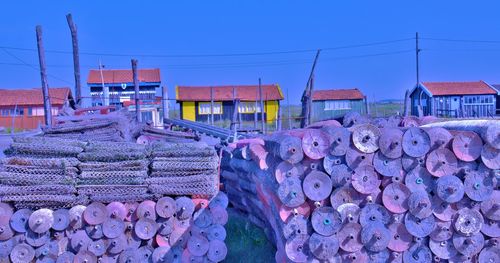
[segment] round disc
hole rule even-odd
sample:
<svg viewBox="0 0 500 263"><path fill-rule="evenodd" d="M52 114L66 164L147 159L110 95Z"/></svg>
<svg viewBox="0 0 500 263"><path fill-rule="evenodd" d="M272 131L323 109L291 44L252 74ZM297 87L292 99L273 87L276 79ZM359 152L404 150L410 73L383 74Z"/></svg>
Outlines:
<svg viewBox="0 0 500 263"><path fill-rule="evenodd" d="M127 241L127 248L132 248L137 249L141 246L142 242L142 240L136 235L134 231L126 231L125 234ZM152 240L148 240L148 244L150 242L152 242Z"/></svg>
<svg viewBox="0 0 500 263"><path fill-rule="evenodd" d="M456 204L452 203L448 203L444 201L436 195L432 198L432 207L433 213L435 217L443 221L451 221L453 216L455 215L458 210Z"/></svg>
<svg viewBox="0 0 500 263"><path fill-rule="evenodd" d="M202 263L203 263L204 259L204 257L200 256L196 256L191 254L188 249L184 249L182 254L181 261L182 262Z"/></svg>
<svg viewBox="0 0 500 263"><path fill-rule="evenodd" d="M289 221L288 220L288 219L294 216L299 216L299 215L303 216L307 219L309 217L311 208L309 204L305 202L299 206L294 208L287 207L287 206L282 204L279 211L280 217L283 222Z"/></svg>
<svg viewBox="0 0 500 263"><path fill-rule="evenodd" d="M425 167L425 156L423 157L412 157L408 155L404 154L403 153L402 161L401 159L403 169L408 172L409 172L416 168L417 167Z"/></svg>
<svg viewBox="0 0 500 263"><path fill-rule="evenodd" d="M102 225L103 235L110 239L115 238L124 233L125 229L125 225L124 221L121 220L116 218L108 218ZM137 228L137 223L136 226Z"/></svg>
<svg viewBox="0 0 500 263"><path fill-rule="evenodd" d="M105 253L107 248L105 243L103 239L97 239L99 240L91 241L89 244L87 248L88 251L92 253L96 256L101 256Z"/></svg>
<svg viewBox="0 0 500 263"><path fill-rule="evenodd" d="M395 159L401 157L403 153L402 148L402 141L403 133L400 129L392 128L386 128L381 131L381 135L379 139L379 144L380 152L385 156L389 158Z"/></svg>
<svg viewBox="0 0 500 263"><path fill-rule="evenodd" d="M195 225L201 228L205 228L211 225L212 223L212 216L209 210L207 209L201 209L197 211L196 211L193 216Z"/></svg>
<svg viewBox="0 0 500 263"><path fill-rule="evenodd" d="M433 215L430 216L426 218L420 219L416 217L409 213L407 213L405 217L405 225L409 233L414 236L421 238L423 238L427 236L434 230L435 226L435 219Z"/></svg>
<svg viewBox="0 0 500 263"><path fill-rule="evenodd" d="M352 129L352 141L355 147L360 151L364 153L373 153L378 150L379 146L378 147L378 143L380 136L380 129L373 125L369 124L363 124L357 125Z"/></svg>
<svg viewBox="0 0 500 263"><path fill-rule="evenodd" d="M433 257L431 252L429 248L426 246L421 245L417 243L413 244L408 250L403 253L403 262L408 263L406 262L417 263L421 263L432 262Z"/></svg>
<svg viewBox="0 0 500 263"><path fill-rule="evenodd" d="M28 224L30 216L33 212L29 209L20 209L13 213L10 219L10 225L14 231L21 233L25 233L28 230L29 226Z"/></svg>
<svg viewBox="0 0 500 263"><path fill-rule="evenodd" d="M486 218L482 226L481 231L484 235L491 237L500 237L500 221L494 221Z"/></svg>
<svg viewBox="0 0 500 263"><path fill-rule="evenodd" d="M14 232L12 228L8 225L4 225L0 226L0 241L4 241L9 239L13 237L14 236Z"/></svg>
<svg viewBox="0 0 500 263"><path fill-rule="evenodd" d="M95 255L88 251L82 250L77 253L74 258L74 263L97 263L97 258Z"/></svg>
<svg viewBox="0 0 500 263"><path fill-rule="evenodd" d="M404 116L401 122L402 127L419 127L420 125L420 121L418 117L414 116Z"/></svg>
<svg viewBox="0 0 500 263"><path fill-rule="evenodd" d="M332 207L336 208L345 203L354 203L359 205L360 204L363 197L353 188L350 186L345 186L336 189L333 191L330 197L330 202Z"/></svg>
<svg viewBox="0 0 500 263"><path fill-rule="evenodd" d="M344 164L339 164L341 165L336 165L329 168L331 175L332 186L336 188L344 186L350 183L351 182L351 178L353 171L348 167Z"/></svg>
<svg viewBox="0 0 500 263"><path fill-rule="evenodd" d="M304 178L303 185L303 190L305 195L310 199L314 201L320 201L326 199L330 195L332 188L332 182L329 176L323 172L317 171L312 171Z"/></svg>
<svg viewBox="0 0 500 263"><path fill-rule="evenodd" d="M377 252L367 251L368 258L370 261L371 262L378 263L389 262L390 256L391 256L389 251L388 249L384 249L382 250Z"/></svg>
<svg viewBox="0 0 500 263"><path fill-rule="evenodd" d="M49 209L40 209L35 211L30 215L29 220L29 225L30 229L36 233L43 233L49 230L52 226L54 222L53 211Z"/></svg>
<svg viewBox="0 0 500 263"><path fill-rule="evenodd" d="M226 257L227 253L227 248L224 242L223 242L219 240L214 240L209 242L209 248L207 253L207 257L210 261L215 262L219 262L223 261Z"/></svg>
<svg viewBox="0 0 500 263"><path fill-rule="evenodd" d="M483 143L480 137L474 132L459 132L454 138L452 144L453 151L457 157L459 159L463 161L472 161L477 159L481 154Z"/></svg>
<svg viewBox="0 0 500 263"><path fill-rule="evenodd" d="M112 239L109 239L107 243L108 243L107 251L111 254L116 254L120 253L125 249L126 249L128 244L127 237L124 233L116 238Z"/></svg>
<svg viewBox="0 0 500 263"><path fill-rule="evenodd" d="M332 168L331 170L331 168L337 165L340 165L345 163L345 156L336 156L329 154L324 157L323 159L323 167L328 174L331 175Z"/></svg>
<svg viewBox="0 0 500 263"><path fill-rule="evenodd" d="M488 200L481 202L481 210L486 218L488 218L492 220L500 220L500 191L498 190L494 190L491 196Z"/></svg>
<svg viewBox="0 0 500 263"><path fill-rule="evenodd" d="M10 254L10 258L12 262L31 262L34 258L35 254L35 250L30 246L26 244L17 244L12 250Z"/></svg>
<svg viewBox="0 0 500 263"><path fill-rule="evenodd" d="M399 183L391 183L385 187L383 192L382 199L384 206L390 211L394 213L405 213L408 209L408 198L412 192L404 185Z"/></svg>
<svg viewBox="0 0 500 263"><path fill-rule="evenodd" d="M421 190L425 191L430 192L434 189L434 179L433 179L431 174L424 168L419 166L417 166L406 175L405 180L405 184L409 189L416 190Z"/></svg>
<svg viewBox="0 0 500 263"><path fill-rule="evenodd" d="M450 221L446 221L436 220L436 225L435 229L431 232L430 237L432 240L437 241L442 241L449 240L452 236L453 235L452 222Z"/></svg>
<svg viewBox="0 0 500 263"><path fill-rule="evenodd" d="M339 246L339 242L336 235L326 237L318 234L314 232L309 239L309 248L313 255L317 258L321 260L327 260L334 256L338 252Z"/></svg>
<svg viewBox="0 0 500 263"><path fill-rule="evenodd" d="M383 225L379 223L370 224L362 228L361 235L361 240L367 250L374 252L379 252L387 248L388 244L390 240L390 233L388 229Z"/></svg>
<svg viewBox="0 0 500 263"><path fill-rule="evenodd" d="M178 219L183 220L187 219L192 217L194 210L194 204L190 198L186 197L180 197L175 200L176 216Z"/></svg>
<svg viewBox="0 0 500 263"><path fill-rule="evenodd" d="M484 219L481 213L474 209L465 208L458 210L454 224L456 231L462 234L467 235L479 233L484 222Z"/></svg>
<svg viewBox="0 0 500 263"><path fill-rule="evenodd" d="M340 230L337 235L339 245L341 249L347 252L355 252L360 250L364 246L361 242L361 234L362 228L360 224L354 223L346 223Z"/></svg>
<svg viewBox="0 0 500 263"><path fill-rule="evenodd" d="M288 258L293 262L304 262L308 259L309 249L308 244L309 236L305 235L301 235L296 237L290 238L286 241L285 248L286 253Z"/></svg>
<svg viewBox="0 0 500 263"><path fill-rule="evenodd" d="M326 207L321 207L314 210L311 217L311 223L314 230L319 234L325 236L329 236L334 234L338 232L342 225L341 217L339 212L334 209L333 207L329 207L325 206Z"/></svg>
<svg viewBox="0 0 500 263"><path fill-rule="evenodd" d="M347 150L349 147L350 143L351 133L348 129L341 127L328 127L322 129L329 135L331 144L329 149L331 154L335 156L341 156L345 155Z"/></svg>
<svg viewBox="0 0 500 263"><path fill-rule="evenodd" d="M151 220L156 220L156 203L153 201L149 200L145 200L138 205L136 210L135 212L137 216L139 219L144 218L153 219Z"/></svg>
<svg viewBox="0 0 500 263"><path fill-rule="evenodd" d="M360 213L360 207L357 205L353 203L346 203L342 204L337 207L337 210L340 214L342 223L343 222L358 222Z"/></svg>
<svg viewBox="0 0 500 263"><path fill-rule="evenodd" d="M373 165L376 171L379 173L384 176L391 177L400 175L402 170L403 170L402 165L401 159L391 159L385 156L379 152L377 152L374 157L373 161Z"/></svg>
<svg viewBox="0 0 500 263"><path fill-rule="evenodd" d="M159 216L164 218L168 218L174 215L176 210L176 203L174 199L170 197L162 197L157 201L156 206L156 211Z"/></svg>
<svg viewBox="0 0 500 263"><path fill-rule="evenodd" d="M486 166L491 169L500 169L500 150L494 148L487 144L486 143L482 149L481 155L481 159L485 166Z"/></svg>
<svg viewBox="0 0 500 263"><path fill-rule="evenodd" d="M436 182L436 194L444 201L450 203L455 203L459 201L463 198L464 194L464 187L462 181L458 177L451 175L446 175L439 178Z"/></svg>
<svg viewBox="0 0 500 263"><path fill-rule="evenodd" d="M158 247L154 249L154 250L151 257L153 262L156 263L161 263L174 262L175 251L173 250L169 247ZM179 253L178 257L180 260L181 256Z"/></svg>
<svg viewBox="0 0 500 263"><path fill-rule="evenodd" d="M429 247L432 252L438 257L441 259L449 259L455 256L458 252L456 248L454 246L452 241L451 240L439 241L435 241L431 239L430 241L429 239Z"/></svg>
<svg viewBox="0 0 500 263"><path fill-rule="evenodd" d="M483 235L479 233L473 234L469 236L465 236L458 233L454 233L452 241L454 246L459 252L460 253L466 256L472 256L477 254L480 252L484 245L484 239Z"/></svg>
<svg viewBox="0 0 500 263"><path fill-rule="evenodd" d="M425 218L431 215L432 215L433 210L432 209L432 204L428 193L424 191L413 191L410 195L408 199L408 204L409 210L411 214L418 218Z"/></svg>
<svg viewBox="0 0 500 263"><path fill-rule="evenodd" d="M69 226L70 222L69 210L65 209L58 209L53 212L53 223L52 228L57 231L64 231Z"/></svg>
<svg viewBox="0 0 500 263"><path fill-rule="evenodd" d="M430 149L431 151L442 148L448 148L453 137L449 131L444 128L438 127L431 127L433 128L426 129L427 134L429 135L431 148Z"/></svg>
<svg viewBox="0 0 500 263"><path fill-rule="evenodd" d="M352 176L352 184L355 189L359 192L363 194L369 194L375 192L381 184L381 180L379 179L377 174L372 166L365 165L360 167L356 168Z"/></svg>
<svg viewBox="0 0 500 263"><path fill-rule="evenodd" d="M102 226L103 225L88 225L85 227L85 231L90 238L95 239L100 239L104 237Z"/></svg>
<svg viewBox="0 0 500 263"><path fill-rule="evenodd" d="M345 156L346 164L353 170L361 166L367 165L371 165L373 161L374 155L373 153L364 153L351 146L347 151Z"/></svg>
<svg viewBox="0 0 500 263"><path fill-rule="evenodd" d="M343 127L350 127L354 125L359 124L365 123L367 122L367 118L366 118L359 113L355 111L349 111L344 115L342 123Z"/></svg>
<svg viewBox="0 0 500 263"><path fill-rule="evenodd" d="M142 218L137 221L135 226L134 229L136 235L140 238L144 240L147 240L153 238L157 231L157 225L155 221L151 219L147 218Z"/></svg>
<svg viewBox="0 0 500 263"><path fill-rule="evenodd" d="M278 165L275 170L275 177L277 182L280 183L284 181L287 177L295 177L300 178L302 177L304 173L304 169L302 165L298 164L292 164L288 162L284 161L283 161L278 164Z"/></svg>
<svg viewBox="0 0 500 263"><path fill-rule="evenodd" d="M361 209L360 216L359 220L361 225L364 226L378 222L378 223L385 224L383 225L388 224L391 218L390 214L389 213L386 208L378 204L372 203L373 204L368 204L364 207Z"/></svg>
<svg viewBox="0 0 500 263"><path fill-rule="evenodd" d="M75 254L71 252L67 251L59 255L56 262L59 263L73 263L74 261Z"/></svg>
<svg viewBox="0 0 500 263"><path fill-rule="evenodd" d="M474 171L467 174L464 179L464 183L465 191L466 195L472 200L480 202L488 200L491 196L493 194L494 186L493 178L486 174Z"/></svg>
<svg viewBox="0 0 500 263"><path fill-rule="evenodd" d="M302 148L306 156L310 158L315 160L320 159L324 157L328 154L330 146L330 142L329 137L326 133L321 130L315 129L307 129L304 134L302 138Z"/></svg>
<svg viewBox="0 0 500 263"><path fill-rule="evenodd" d="M355 252L343 252L342 250L340 254L341 258L340 262L361 263L362 262L369 262L370 259L368 255L368 251L364 248L361 248L361 249Z"/></svg>
<svg viewBox="0 0 500 263"><path fill-rule="evenodd" d="M215 224L225 225L227 223L228 219L228 214L226 209L222 207L214 207L210 209L210 210L212 217L212 222Z"/></svg>
<svg viewBox="0 0 500 263"><path fill-rule="evenodd" d="M225 228L221 225L216 224L211 226L210 226L207 231L207 237L209 241L215 240L219 240L224 241L226 237L227 234Z"/></svg>
<svg viewBox="0 0 500 263"><path fill-rule="evenodd" d="M208 251L209 247L209 242L204 236L198 235L194 235L189 238L187 245L187 248L192 255L197 256L201 256L205 255Z"/></svg>
<svg viewBox="0 0 500 263"><path fill-rule="evenodd" d="M412 157L420 157L425 155L429 151L430 147L430 139L428 134L423 130L416 127L412 127L405 131L403 136L402 143L402 147L404 152L408 155Z"/></svg>
<svg viewBox="0 0 500 263"><path fill-rule="evenodd" d="M71 236L70 244L74 251L86 250L91 240L88 236L84 230L79 230Z"/></svg>
<svg viewBox="0 0 500 263"><path fill-rule="evenodd" d="M69 209L70 223L71 227L75 228L73 229L78 229L83 227L84 223L84 221L83 214L86 209L86 207L82 205L78 205Z"/></svg>
<svg viewBox="0 0 500 263"><path fill-rule="evenodd" d="M138 218L136 212L137 208L139 205L139 203L135 202L131 202L133 203L125 203L125 205L127 212L125 219L126 221L130 222L132 221L136 221Z"/></svg>
<svg viewBox="0 0 500 263"><path fill-rule="evenodd" d="M293 177L289 177L282 182L279 186L278 191L278 196L282 202L284 204L290 207L297 207L301 205L301 204L305 202L305 197L303 192L301 183L300 179Z"/></svg>
<svg viewBox="0 0 500 263"><path fill-rule="evenodd" d="M296 216L291 218L290 218L283 227L283 233L285 238L288 239L292 237L308 234L308 222L306 218L302 216Z"/></svg>
<svg viewBox="0 0 500 263"><path fill-rule="evenodd" d="M114 218L124 221L127 215L127 209L125 205L123 203L119 202L111 202L106 206L107 212L108 217Z"/></svg>
<svg viewBox="0 0 500 263"><path fill-rule="evenodd" d="M207 208L209 207L210 201L209 199L201 198L192 198L192 200L195 205L195 210L197 210Z"/></svg>
<svg viewBox="0 0 500 263"><path fill-rule="evenodd" d="M409 232L406 229L405 225L401 223L393 223L388 226L388 228L390 232L390 238L389 242L387 246L390 250L398 252L402 252L407 250L410 246L412 242L413 238Z"/></svg>
<svg viewBox="0 0 500 263"><path fill-rule="evenodd" d="M500 248L496 247L487 247L482 250L479 255L478 262L484 263L488 262L492 263L493 262L500 262Z"/></svg>
<svg viewBox="0 0 500 263"><path fill-rule="evenodd" d="M16 243L13 239L7 239L9 240L1 241L0 244L0 258L7 258L12 250L12 249Z"/></svg>
<svg viewBox="0 0 500 263"><path fill-rule="evenodd" d="M107 216L107 210L105 205L101 203L97 202L94 202L89 205L88 205L83 214L84 220L89 224L94 225L101 224L106 220Z"/></svg>
<svg viewBox="0 0 500 263"><path fill-rule="evenodd" d="M139 257L137 249L125 249L120 255L118 259L118 262L121 263L128 263L137 262L140 260Z"/></svg>
<svg viewBox="0 0 500 263"><path fill-rule="evenodd" d="M13 207L10 205L9 204L0 202L0 225L7 224L8 224L10 217L13 215L14 211Z"/></svg>
<svg viewBox="0 0 500 263"><path fill-rule="evenodd" d="M445 148L440 148L433 151L428 154L426 161L426 167L429 172L433 175L437 177L441 177L445 175L449 175L455 173L457 170L457 160L454 154L449 150Z"/></svg>

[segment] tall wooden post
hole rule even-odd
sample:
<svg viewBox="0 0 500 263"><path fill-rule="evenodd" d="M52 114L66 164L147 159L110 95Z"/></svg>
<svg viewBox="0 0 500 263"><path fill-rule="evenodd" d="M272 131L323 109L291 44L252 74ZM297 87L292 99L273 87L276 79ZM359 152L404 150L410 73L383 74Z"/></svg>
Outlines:
<svg viewBox="0 0 500 263"><path fill-rule="evenodd" d="M77 28L73 21L72 16L71 14L67 14L66 18L71 32L72 41L73 55L74 68L75 86L75 90L76 104L79 105L81 104L81 99L82 95L81 88L80 71L79 52L78 41L77 32Z"/></svg>
<svg viewBox="0 0 500 263"><path fill-rule="evenodd" d="M52 115L50 99L49 90L47 79L46 68L45 56L42 37L42 28L39 24L36 28L37 43L39 60L41 79L43 99L44 99L44 115L45 123L48 127L52 127Z"/></svg>
<svg viewBox="0 0 500 263"><path fill-rule="evenodd" d="M282 111L281 106L279 100L277 101L278 105L277 122L277 131L281 131L282 127Z"/></svg>
<svg viewBox="0 0 500 263"><path fill-rule="evenodd" d="M163 118L163 122L165 125L167 119L169 118L169 108L168 93L168 89L164 86L162 86L162 104Z"/></svg>
<svg viewBox="0 0 500 263"><path fill-rule="evenodd" d="M142 117L140 108L140 103L139 94L140 96L139 87L138 77L137 66L137 62L136 58L131 60L133 77L135 96L136 118L137 122L142 122Z"/></svg>
<svg viewBox="0 0 500 263"><path fill-rule="evenodd" d="M315 57L311 70L302 98L301 126L301 128L303 128L310 124L311 111L312 107L312 101L313 83L314 73L315 69L319 56L321 50L318 50Z"/></svg>
<svg viewBox="0 0 500 263"><path fill-rule="evenodd" d="M411 113L411 106L409 90L408 89L405 91L404 108L404 112L403 114L405 117L410 115Z"/></svg>
<svg viewBox="0 0 500 263"><path fill-rule="evenodd" d="M257 100L259 91L260 90L256 89L255 105L254 118L254 128L257 129L258 115L258 98Z"/></svg>
<svg viewBox="0 0 500 263"><path fill-rule="evenodd" d="M214 125L214 99L213 88L211 85L210 90L210 102L211 100L210 109L210 121L209 121L211 125Z"/></svg>
<svg viewBox="0 0 500 263"><path fill-rule="evenodd" d="M292 129L291 111L290 106L290 99L288 89L288 87L286 93L287 93L286 97L287 95L287 103L288 119L288 129Z"/></svg>
<svg viewBox="0 0 500 263"><path fill-rule="evenodd" d="M236 95L236 91L237 92L235 87L233 87L233 114L231 122L231 128L230 128L235 134L237 131L237 124L239 120L238 115L239 100Z"/></svg>
<svg viewBox="0 0 500 263"><path fill-rule="evenodd" d="M260 100L261 116L261 129L263 134L267 133L266 132L265 125L265 112L264 108L263 93L261 81L261 78L259 78L259 96Z"/></svg>

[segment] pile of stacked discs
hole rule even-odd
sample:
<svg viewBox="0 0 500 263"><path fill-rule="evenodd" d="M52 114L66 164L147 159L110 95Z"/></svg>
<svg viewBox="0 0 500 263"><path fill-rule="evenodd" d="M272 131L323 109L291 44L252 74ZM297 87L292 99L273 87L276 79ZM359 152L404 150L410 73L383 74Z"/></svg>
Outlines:
<svg viewBox="0 0 500 263"><path fill-rule="evenodd" d="M227 251L224 241L226 234L223 226L227 220L226 206L228 197L221 193L212 200L181 197L174 199L167 197L160 198L157 202L149 201L124 203L118 202L105 203L93 202L86 206L78 205L68 209L53 210L45 208L36 210L26 209L15 210L8 204L0 202L0 257L3 262L21 262L162 262L220 262L225 258Z"/></svg>
<svg viewBox="0 0 500 263"><path fill-rule="evenodd" d="M209 146L205 143L201 142L169 143L157 143L151 144L151 174L147 181L150 191L155 194L166 195L174 195L197 194L213 196L217 193L219 184L218 179L218 172L219 158L214 148Z"/></svg>
<svg viewBox="0 0 500 263"><path fill-rule="evenodd" d="M39 208L43 207L50 208L67 207L77 203L76 190L74 186L78 171L77 166L79 162L76 156L83 151L84 143L79 141L38 137L31 137L27 138L19 137L13 138L14 142L11 145L5 152L8 157L0 160L0 200L4 202L15 202L17 208Z"/></svg>
<svg viewBox="0 0 500 263"><path fill-rule="evenodd" d="M306 129L285 131L261 138L242 141L231 145L221 160L223 183L230 185L229 198L236 208L243 210L257 198L263 206L253 205L260 222L272 232L277 249L276 262L309 262L315 260L330 262L430 262L434 261L465 262L500 262L500 173L500 123L496 122L481 126L457 125L450 129L443 122L414 128L420 121L403 128L386 122L381 125L352 121L345 128L332 121ZM252 198L237 197L243 189L250 195L255 194Z"/></svg>
<svg viewBox="0 0 500 263"><path fill-rule="evenodd" d="M148 192L148 188L145 181L148 176L148 169L149 161L147 158L147 151L145 146L140 144L123 142L90 142L85 148L83 152L78 155L78 159L82 162L79 165L80 172L77 181L77 190L79 195L86 196L92 201L104 202L119 201L123 202L140 201L153 198Z"/></svg>

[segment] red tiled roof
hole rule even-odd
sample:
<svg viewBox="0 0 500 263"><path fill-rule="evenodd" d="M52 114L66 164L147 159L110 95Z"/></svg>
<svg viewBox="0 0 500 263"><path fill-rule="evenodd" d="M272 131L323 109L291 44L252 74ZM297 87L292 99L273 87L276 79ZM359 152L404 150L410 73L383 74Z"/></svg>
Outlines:
<svg viewBox="0 0 500 263"><path fill-rule="evenodd" d="M486 83L483 81L477 81L475 82L425 82L421 83L430 91L433 96L454 95L471 95L494 94L498 93Z"/></svg>
<svg viewBox="0 0 500 263"><path fill-rule="evenodd" d="M352 89L342 89L320 90L315 90L313 91L312 100L353 100L362 99L365 97L364 96L361 92L361 91L356 88Z"/></svg>
<svg viewBox="0 0 500 263"><path fill-rule="evenodd" d="M211 87L213 88L213 96L215 101L233 101L233 88L235 89L236 97L243 101L252 101L259 100L260 98L258 85L239 85L232 86L178 86L176 90L176 101L211 101ZM280 100L284 99L281 90L277 84L273 84L269 85L262 85L262 96L263 100Z"/></svg>
<svg viewBox="0 0 500 263"><path fill-rule="evenodd" d="M129 83L133 82L133 77L131 68L127 70L121 69L119 70L113 69L102 70L103 75L104 83L109 84L114 84ZM157 68L153 69L138 69L138 78L139 82L161 82L160 69ZM88 84L101 84L101 75L99 70L90 70L87 81Z"/></svg>
<svg viewBox="0 0 500 263"><path fill-rule="evenodd" d="M0 89L0 106L16 106L43 105L43 97L41 88L37 88L35 89ZM70 88L66 87L60 88L49 88L49 95L51 99L51 105L63 105L70 95L71 97L71 92Z"/></svg>

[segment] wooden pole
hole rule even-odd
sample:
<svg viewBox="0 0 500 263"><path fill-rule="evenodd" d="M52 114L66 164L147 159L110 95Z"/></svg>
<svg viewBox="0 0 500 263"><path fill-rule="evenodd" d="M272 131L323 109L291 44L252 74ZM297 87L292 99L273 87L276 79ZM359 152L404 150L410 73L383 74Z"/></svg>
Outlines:
<svg viewBox="0 0 500 263"><path fill-rule="evenodd" d="M260 90L256 89L255 105L254 118L254 128L257 129L258 115L258 98L257 100L259 91Z"/></svg>
<svg viewBox="0 0 500 263"><path fill-rule="evenodd" d="M366 96L364 98L365 102L365 106L366 110L365 108L365 112L368 116L370 113L370 108L368 100Z"/></svg>
<svg viewBox="0 0 500 263"><path fill-rule="evenodd" d="M236 129L236 124L238 120L238 105L236 97L236 90L234 86L233 86L232 90L233 104L233 114L231 122L230 129L233 130L234 133L236 133L237 127Z"/></svg>
<svg viewBox="0 0 500 263"><path fill-rule="evenodd" d="M410 115L411 114L410 111L410 96L408 88L405 92L404 107L404 112L403 114L405 117Z"/></svg>
<svg viewBox="0 0 500 263"><path fill-rule="evenodd" d="M292 129L291 111L290 106L290 100L288 88L287 89L287 100L288 116L288 129Z"/></svg>
<svg viewBox="0 0 500 263"><path fill-rule="evenodd" d="M140 108L140 101L139 97L140 93L139 92L139 86L137 68L137 62L136 58L131 60L133 77L135 96L136 118L136 119L138 122L142 122L142 117Z"/></svg>
<svg viewBox="0 0 500 263"><path fill-rule="evenodd" d="M282 111L279 99L277 102L278 103L277 124L277 131L281 131L282 127Z"/></svg>
<svg viewBox="0 0 500 263"><path fill-rule="evenodd" d="M78 43L77 28L73 21L71 13L66 15L67 20L71 33L72 41L73 55L74 69L75 85L75 89L76 105L80 106L82 97L81 86L80 71L79 50Z"/></svg>
<svg viewBox="0 0 500 263"><path fill-rule="evenodd" d="M313 73L311 76L310 83L309 96L307 97L308 101L307 105L308 107L308 119L307 117L308 122L307 125L310 125L312 121L313 114L312 101L312 96L314 88L314 80L315 76Z"/></svg>
<svg viewBox="0 0 500 263"><path fill-rule="evenodd" d="M301 128L303 128L310 124L310 114L312 106L312 95L313 87L312 82L314 77L314 73L318 58L321 50L318 50L315 57L311 70L302 98L301 126Z"/></svg>
<svg viewBox="0 0 500 263"><path fill-rule="evenodd" d="M214 125L214 99L213 88L211 85L210 90L210 98L211 102L210 107L210 121L211 125Z"/></svg>
<svg viewBox="0 0 500 263"><path fill-rule="evenodd" d="M164 125L166 122L165 120L169 118L169 114L168 89L164 86L162 86L162 102L163 120Z"/></svg>
<svg viewBox="0 0 500 263"><path fill-rule="evenodd" d="M261 78L259 78L259 96L260 100L261 116L261 129L263 134L265 134L266 133L265 128L265 118L264 107L263 96L263 92L261 82Z"/></svg>
<svg viewBox="0 0 500 263"><path fill-rule="evenodd" d="M52 115L50 99L46 70L45 54L44 50L42 36L42 28L39 24L36 28L37 43L39 60L42 89L42 92L44 100L44 116L46 126L51 127L52 125Z"/></svg>

